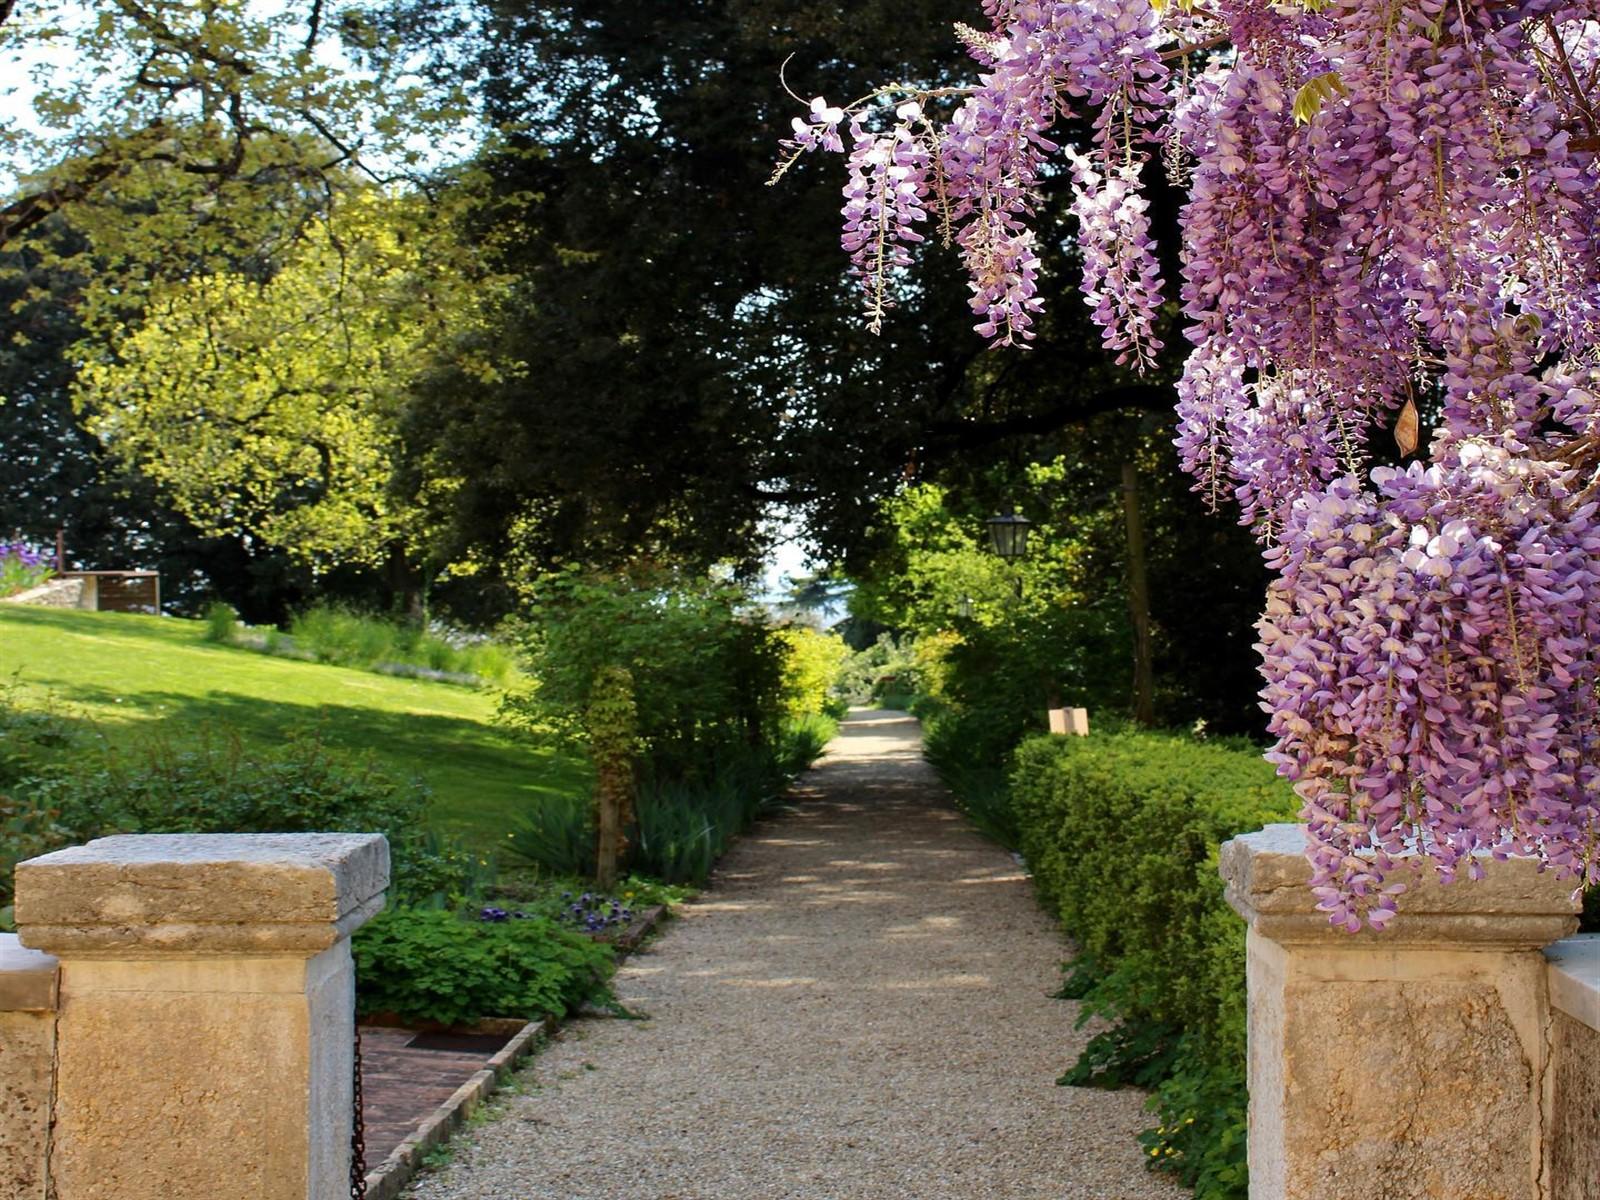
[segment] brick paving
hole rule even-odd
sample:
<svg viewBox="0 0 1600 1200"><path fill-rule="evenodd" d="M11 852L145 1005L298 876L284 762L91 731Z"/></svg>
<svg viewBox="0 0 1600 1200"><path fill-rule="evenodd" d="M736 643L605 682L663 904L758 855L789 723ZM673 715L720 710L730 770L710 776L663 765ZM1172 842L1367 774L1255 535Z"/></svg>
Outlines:
<svg viewBox="0 0 1600 1200"><path fill-rule="evenodd" d="M496 1051L509 1040L509 1036L484 1039L481 1048L444 1050L415 1048L408 1044L419 1035L413 1030L362 1026L363 1117L365 1129L365 1156L369 1170L377 1166L438 1107L475 1073L483 1069Z"/></svg>

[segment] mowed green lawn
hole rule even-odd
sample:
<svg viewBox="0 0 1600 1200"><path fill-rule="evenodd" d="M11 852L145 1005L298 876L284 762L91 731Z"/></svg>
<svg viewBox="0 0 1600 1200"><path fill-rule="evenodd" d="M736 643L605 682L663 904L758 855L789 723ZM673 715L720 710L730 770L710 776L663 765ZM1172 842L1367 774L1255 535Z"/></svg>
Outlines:
<svg viewBox="0 0 1600 1200"><path fill-rule="evenodd" d="M172 618L52 610L0 604L0 684L15 678L34 699L47 692L79 715L91 719L112 742L131 747L154 734L181 739L206 727L235 729L248 743L271 746L295 728L316 727L327 744L353 752L367 752L395 773L424 780L434 791L436 824L487 848L502 839L514 815L552 793L588 789L586 765L578 758L529 744L493 725L496 692L277 658L205 642L203 623Z"/></svg>

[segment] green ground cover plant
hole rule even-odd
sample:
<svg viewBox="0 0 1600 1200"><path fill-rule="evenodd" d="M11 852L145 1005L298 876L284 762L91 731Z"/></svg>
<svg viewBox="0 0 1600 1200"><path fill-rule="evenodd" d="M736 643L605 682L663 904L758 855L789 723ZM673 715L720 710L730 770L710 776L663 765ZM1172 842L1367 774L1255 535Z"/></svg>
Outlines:
<svg viewBox="0 0 1600 1200"><path fill-rule="evenodd" d="M610 948L579 931L538 915L518 920L490 921L461 916L446 910L401 909L382 913L359 932L354 942L358 984L358 1004L364 1013L393 1013L406 1020L458 1025L493 1016L532 1019L548 1015L563 1016L587 1002L608 1003L613 957Z"/></svg>
<svg viewBox="0 0 1600 1200"><path fill-rule="evenodd" d="M440 832L459 835L476 850L491 850L505 838L509 814L528 811L552 796L587 794L590 774L581 754L553 742L535 743L497 724L493 693L426 681L389 677L335 666L243 653L207 642L204 622L112 613L95 613L0 606L0 677L16 677L35 708L51 701L112 746L129 747L160 738L177 744L209 727L231 730L247 748L277 746L291 728L312 728L328 748L352 754L369 753L376 764L401 777L421 779L433 795L427 822Z"/></svg>
<svg viewBox="0 0 1600 1200"><path fill-rule="evenodd" d="M1294 820L1300 803L1257 752L1241 743L1212 744L1181 735L1133 730L1028 740L1018 749L1011 778L1010 811L1041 900L1080 947L1080 957L1070 968L1065 993L1084 1001L1083 1013L1111 1019L1114 1028L1095 1037L1062 1082L1111 1086L1129 1082L1152 1088L1160 1123L1141 1137L1154 1165L1173 1171L1202 1200L1243 1200L1246 1194L1245 1137L1245 926L1227 906L1217 866L1218 848L1224 840L1274 822Z"/></svg>

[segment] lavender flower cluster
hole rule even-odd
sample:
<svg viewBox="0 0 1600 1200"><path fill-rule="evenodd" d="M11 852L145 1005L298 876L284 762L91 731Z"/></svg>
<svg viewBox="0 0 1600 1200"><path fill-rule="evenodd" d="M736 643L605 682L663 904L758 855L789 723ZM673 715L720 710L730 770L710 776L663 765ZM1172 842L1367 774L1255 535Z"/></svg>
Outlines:
<svg viewBox="0 0 1600 1200"><path fill-rule="evenodd" d="M595 893L586 892L576 897L569 891L562 894L562 906L555 915L558 922L575 926L591 934L598 934L615 927L631 923L635 915L631 908L625 907L620 900ZM526 919L537 914L491 906L480 909L479 920L494 923Z"/></svg>
<svg viewBox="0 0 1600 1200"><path fill-rule="evenodd" d="M0 596L22 591L42 583L50 577L52 571L45 554L19 539L9 542L0 542Z"/></svg>
<svg viewBox="0 0 1600 1200"><path fill-rule="evenodd" d="M854 106L814 102L777 172L810 150L844 151L839 126L852 132L845 241L878 323L926 221L959 246L969 272L977 331L997 344L1026 344L1039 303L1031 217L1060 116L1088 118L1090 136L1063 151L1073 182L1086 297L1118 360L1142 369L1161 347L1156 331L1162 295L1143 190L1160 154L1168 178L1186 186L1179 294L1191 344L1178 390L1179 454L1210 501L1236 500L1279 573L1261 625L1266 704L1278 742L1272 756L1304 797L1320 901L1337 925L1385 924L1405 886L1398 855L1418 851L1449 879L1489 854L1526 853L1577 879L1600 883L1600 806L1592 639L1600 616L1593 500L1600 482L1600 0L1216 0L1203 6L1141 0L983 0L989 28L958 30L982 71L972 89L886 88ZM1423 448L1428 464L1372 471L1368 443L1393 427L1403 455ZM942 126L929 113L950 94L959 97Z"/></svg>

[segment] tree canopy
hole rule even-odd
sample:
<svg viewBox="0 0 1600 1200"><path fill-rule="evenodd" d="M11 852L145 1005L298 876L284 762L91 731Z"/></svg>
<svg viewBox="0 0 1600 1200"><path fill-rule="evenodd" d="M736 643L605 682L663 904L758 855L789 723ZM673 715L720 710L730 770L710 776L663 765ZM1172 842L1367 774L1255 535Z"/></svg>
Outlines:
<svg viewBox="0 0 1600 1200"><path fill-rule="evenodd" d="M397 557L419 559L429 552L420 509L399 499L394 488L401 402L410 384L450 338L464 346L466 329L492 298L493 282L465 277L449 248L430 236L439 214L370 190L345 199L335 223L314 225L265 282L237 273L199 274L156 299L139 324L108 345L78 375L75 394L88 428L112 453L154 481L192 523L209 535L246 534L322 570L333 564L380 566ZM480 378L493 377L500 367L461 359L457 368ZM428 487L447 491L453 481L435 477Z"/></svg>
<svg viewBox="0 0 1600 1200"><path fill-rule="evenodd" d="M436 69L470 78L490 120L517 128L515 152L494 153L481 164L508 193L540 196L532 229L496 265L525 282L490 339L528 364L526 373L489 388L446 374L428 382L411 411L407 442L435 468L464 478L447 516L463 544L482 544L496 558L518 541L543 560L647 554L748 561L758 555L774 505L803 517L826 556L865 565L879 536L878 502L906 482L955 475L960 486L981 476L969 466L1060 452L1085 417L1125 407L1166 408L1171 393L1110 363L1081 304L1058 303L1047 318L1051 336L1029 360L988 352L965 336L971 322L961 289L932 280L872 338L855 324L856 300L840 263L817 247L837 218L837 190L811 176L785 191L769 189L773 139L788 127L785 86L859 92L893 79L918 78L930 86L961 77L967 57L944 32L968 11L964 0L865 3L846 12L820 3L726 0L648 8L613 0L505 1L471 6L469 26L443 30L437 9L415 9L400 32L449 44ZM1063 289L1073 255L1064 192L1041 212L1052 230L1047 249Z"/></svg>

